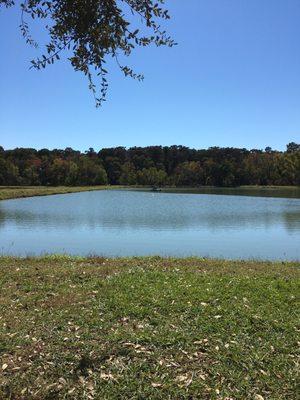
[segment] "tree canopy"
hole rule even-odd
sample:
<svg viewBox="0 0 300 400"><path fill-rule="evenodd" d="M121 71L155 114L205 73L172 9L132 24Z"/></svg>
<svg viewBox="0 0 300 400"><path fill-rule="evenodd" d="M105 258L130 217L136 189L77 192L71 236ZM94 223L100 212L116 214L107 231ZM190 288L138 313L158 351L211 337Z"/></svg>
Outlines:
<svg viewBox="0 0 300 400"><path fill-rule="evenodd" d="M96 106L100 106L105 100L108 86L106 62L109 57L115 60L118 66L125 75L139 80L143 80L143 75L136 72L122 61L121 56L129 56L136 46L146 47L153 43L157 46L174 46L176 42L160 27L160 21L170 19L169 13L163 6L165 0L30 0L26 0L20 3L21 22L20 27L23 36L28 44L38 47L37 43L30 33L30 20L36 19L45 21L44 27L49 36L49 40L45 47L44 54L31 62L33 68L42 69L60 59L61 54L65 52L75 71L81 71L87 76L90 88L95 98ZM15 0L0 0L0 5L10 7L15 6Z"/></svg>

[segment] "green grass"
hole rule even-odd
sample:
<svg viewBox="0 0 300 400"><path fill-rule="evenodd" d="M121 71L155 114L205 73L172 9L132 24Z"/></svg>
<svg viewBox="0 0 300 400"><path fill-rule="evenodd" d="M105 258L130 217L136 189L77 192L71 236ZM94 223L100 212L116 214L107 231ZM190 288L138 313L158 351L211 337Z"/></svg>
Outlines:
<svg viewBox="0 0 300 400"><path fill-rule="evenodd" d="M0 399L7 399L228 399L297 399L297 369L299 358L299 304L300 282L299 263L243 262L198 259L133 258L124 259L80 258L51 256L43 258L0 258L1 308L0 335Z"/></svg>
<svg viewBox="0 0 300 400"><path fill-rule="evenodd" d="M56 187L40 186L0 186L0 200L5 200L9 199L29 197L38 196L52 195L57 194L62 194L78 192L100 190L109 189L113 188L111 186L107 186L103 185L104 186L88 186L72 187L60 186ZM115 185L114 188L118 188Z"/></svg>

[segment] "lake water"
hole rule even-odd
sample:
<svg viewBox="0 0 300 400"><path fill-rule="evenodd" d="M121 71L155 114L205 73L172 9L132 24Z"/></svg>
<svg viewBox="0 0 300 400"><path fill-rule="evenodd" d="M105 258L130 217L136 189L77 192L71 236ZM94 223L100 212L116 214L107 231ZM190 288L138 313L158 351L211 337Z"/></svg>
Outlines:
<svg viewBox="0 0 300 400"><path fill-rule="evenodd" d="M136 255L190 256L231 258L236 259L243 258L300 260L300 199L286 198L256 197L233 195L163 193L118 190L110 190L0 201L0 253L15 255L38 255L46 253L65 253L77 255L131 256Z"/></svg>

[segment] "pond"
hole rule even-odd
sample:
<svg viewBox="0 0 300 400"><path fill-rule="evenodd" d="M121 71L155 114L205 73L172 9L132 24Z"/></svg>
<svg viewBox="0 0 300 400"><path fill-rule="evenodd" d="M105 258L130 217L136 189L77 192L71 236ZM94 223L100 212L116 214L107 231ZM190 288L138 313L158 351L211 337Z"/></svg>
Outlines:
<svg viewBox="0 0 300 400"><path fill-rule="evenodd" d="M0 201L0 253L21 256L55 253L80 255L131 256L150 255L173 256L194 256L242 259L300 260L300 198L280 198L214 194L170 193L143 191L105 190L99 191Z"/></svg>

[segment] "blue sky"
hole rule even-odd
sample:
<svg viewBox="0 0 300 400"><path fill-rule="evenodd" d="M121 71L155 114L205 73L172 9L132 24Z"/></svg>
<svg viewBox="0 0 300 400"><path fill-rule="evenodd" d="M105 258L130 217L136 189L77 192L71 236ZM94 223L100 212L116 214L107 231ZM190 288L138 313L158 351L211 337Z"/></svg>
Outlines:
<svg viewBox="0 0 300 400"><path fill-rule="evenodd" d="M125 77L113 66L109 76L110 87L107 101L102 108L96 109L85 79L80 73L74 73L67 61L63 61L42 71L29 70L29 61L40 52L28 47L24 42L18 29L20 14L15 10L0 9L1 34L0 39L0 144L4 147L64 148L68 146L82 150L115 146L135 146L179 144L197 148L206 148L210 146L225 146L284 149L289 141L300 141L300 0L170 0L165 2L173 18L165 27L179 44L175 49L159 48L137 49L127 63L145 75L145 82L139 83ZM43 36L39 30L34 30L36 39L43 41Z"/></svg>

